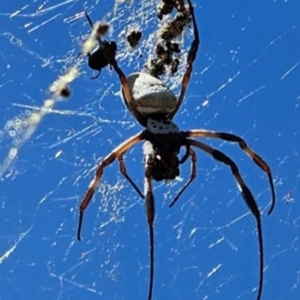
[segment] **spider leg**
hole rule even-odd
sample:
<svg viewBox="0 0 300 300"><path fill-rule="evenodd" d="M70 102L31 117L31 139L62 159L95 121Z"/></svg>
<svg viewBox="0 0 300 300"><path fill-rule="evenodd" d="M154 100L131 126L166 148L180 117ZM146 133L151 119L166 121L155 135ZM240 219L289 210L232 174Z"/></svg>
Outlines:
<svg viewBox="0 0 300 300"><path fill-rule="evenodd" d="M98 167L95 175L89 186L89 187L80 205L79 210L79 218L77 234L77 240L81 240L80 234L81 232L83 218L83 214L85 210L89 204L92 198L98 184L102 176L104 168L111 164L116 158L124 154L129 148L133 146L140 141L143 140L143 132L141 132L128 139L117 147L105 157Z"/></svg>
<svg viewBox="0 0 300 300"><path fill-rule="evenodd" d="M154 227L153 227L155 215L155 203L152 188L151 178L146 176L145 181L146 205L147 214L147 218L149 230L150 255L150 279L149 283L148 300L152 299L153 290L154 272Z"/></svg>
<svg viewBox="0 0 300 300"><path fill-rule="evenodd" d="M151 182L152 174L152 166L153 158L151 154L149 154L145 156L145 173L144 192L146 196L146 205L147 219L149 230L150 257L150 276L148 296L148 300L152 299L153 290L154 272L154 230L155 208L155 201L152 188L152 180Z"/></svg>
<svg viewBox="0 0 300 300"><path fill-rule="evenodd" d="M186 151L184 155L180 160L179 163L181 164L185 163L189 156L190 156L190 151L189 153L190 149L190 147L188 144L186 147Z"/></svg>
<svg viewBox="0 0 300 300"><path fill-rule="evenodd" d="M187 68L182 80L181 87L180 95L179 95L176 106L173 112L170 113L169 116L170 119L174 119L173 118L179 109L183 101L185 94L191 75L192 71L193 63L196 57L198 49L200 42L199 33L194 13L194 9L192 4L190 0L188 0L188 2L192 19L194 31L194 39L188 54L187 61Z"/></svg>
<svg viewBox="0 0 300 300"><path fill-rule="evenodd" d="M133 96L132 92L130 88L126 77L120 67L119 67L114 55L109 47L105 46L104 46L102 50L105 57L109 63L113 68L118 75L124 92L125 97L124 97L128 107L129 107L132 112L137 120L144 126L146 127L147 123L147 122L136 108L135 104L135 100ZM103 45L100 38L97 38L99 42L100 45Z"/></svg>
<svg viewBox="0 0 300 300"><path fill-rule="evenodd" d="M118 157L119 163L120 171L122 174L129 182L139 195L141 198L145 199L145 197L138 187L137 186L129 176L126 169L123 157L123 155L119 155Z"/></svg>
<svg viewBox="0 0 300 300"><path fill-rule="evenodd" d="M196 166L197 158L196 154L192 148L190 146L189 149L189 155L191 158L191 171L189 179L181 189L178 193L174 199L169 205L169 207L171 207L176 203L179 198L196 177Z"/></svg>
<svg viewBox="0 0 300 300"><path fill-rule="evenodd" d="M237 166L233 160L226 155L220 151L213 148L199 141L188 139L188 143L192 146L196 147L211 155L215 159L229 166L230 166L232 173L236 180L239 188L246 203L251 212L256 219L258 235L259 247L260 257L259 280L257 300L261 299L263 284L264 259L263 238L261 219L260 212L253 196L250 190L245 183L240 174Z"/></svg>
<svg viewBox="0 0 300 300"><path fill-rule="evenodd" d="M230 142L238 143L241 149L248 154L249 157L267 174L269 182L271 189L272 199L271 206L267 214L271 214L275 206L275 190L272 175L270 168L266 162L257 154L250 148L248 146L244 140L240 137L232 134L222 132L218 132L202 130L191 130L184 133L187 138L190 137L204 137L221 139Z"/></svg>

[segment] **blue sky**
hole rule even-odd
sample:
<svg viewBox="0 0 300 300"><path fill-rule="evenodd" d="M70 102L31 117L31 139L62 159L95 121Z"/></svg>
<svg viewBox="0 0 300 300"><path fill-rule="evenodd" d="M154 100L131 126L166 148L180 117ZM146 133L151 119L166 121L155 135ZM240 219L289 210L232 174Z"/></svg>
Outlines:
<svg viewBox="0 0 300 300"><path fill-rule="evenodd" d="M0 65L2 72L0 83L0 158L3 170L10 149L18 148L18 154L1 177L0 276L0 299L87 299L146 299L148 287L148 234L144 204L120 174L117 163L106 169L98 191L85 214L81 243L76 241L76 233L79 202L93 176L96 164L117 145L141 129L120 101L118 77L108 68L103 70L98 80L89 80L93 73L82 60L81 76L71 83L72 95L68 100L57 102L52 111L46 114L26 142L21 143L27 128L18 126L18 122L26 120L50 97L49 85L75 62L82 41L88 36L90 29L85 19L77 15L87 8L94 21L104 19L111 21L112 26L109 38L117 41L119 46L118 60L126 74L140 70L151 46L151 32L158 26L155 14L155 5L135 1L114 6L108 1L30 1L20 0L0 4ZM277 203L272 216L267 215L271 196L266 176L237 146L220 141L204 140L230 156L238 164L241 174L251 189L262 213L265 254L265 271L263 299L299 299L300 269L299 151L300 57L299 52L300 22L299 17L300 5L299 1L216 1L200 1L194 10L201 35L201 45L194 66L193 74L183 106L174 121L184 130L201 128L234 133L244 138L252 149L261 155L271 167L276 189ZM255 299L258 279L258 244L254 220L238 191L230 170L198 150L197 179L171 210L168 205L189 173L189 162L182 167L181 178L167 185L160 183L154 185L156 202L154 299ZM140 188L143 183L143 167L140 144L125 156L128 172ZM124 45L124 28L129 25L139 26L143 31L142 46L134 51ZM186 50L192 39L186 37L184 46ZM178 78L167 81L175 86ZM144 58L138 58L140 50Z"/></svg>

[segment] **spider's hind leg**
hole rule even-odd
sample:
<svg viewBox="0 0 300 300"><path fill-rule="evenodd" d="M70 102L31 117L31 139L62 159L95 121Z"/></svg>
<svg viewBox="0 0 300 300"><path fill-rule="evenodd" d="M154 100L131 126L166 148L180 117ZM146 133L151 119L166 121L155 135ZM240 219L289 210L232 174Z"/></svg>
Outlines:
<svg viewBox="0 0 300 300"><path fill-rule="evenodd" d="M256 224L258 236L259 252L259 280L258 285L257 300L261 299L263 287L264 269L264 257L263 238L261 218L260 212L257 204L253 196L251 191L246 184L243 179L235 162L229 157L222 152L209 146L206 144L192 139L188 139L189 144L205 152L211 156L216 160L230 167L232 174L234 177L241 193L249 209L256 220Z"/></svg>
<svg viewBox="0 0 300 300"><path fill-rule="evenodd" d="M154 231L155 209L155 201L153 193L152 182L151 177L152 179L152 161L151 156L147 156L149 157L146 157L145 172L145 178L144 185L145 193L146 197L145 198L147 218L149 233L150 259L149 263L150 263L149 273L150 273L149 277L148 300L152 299L154 279Z"/></svg>
<svg viewBox="0 0 300 300"><path fill-rule="evenodd" d="M189 179L184 185L173 200L169 205L169 207L171 207L177 202L179 198L192 182L196 177L196 173L197 171L196 166L197 158L196 154L193 149L189 146L187 148L188 152L187 153L189 154L187 155L191 157L191 170ZM185 160L182 162L183 161L179 162L182 164Z"/></svg>

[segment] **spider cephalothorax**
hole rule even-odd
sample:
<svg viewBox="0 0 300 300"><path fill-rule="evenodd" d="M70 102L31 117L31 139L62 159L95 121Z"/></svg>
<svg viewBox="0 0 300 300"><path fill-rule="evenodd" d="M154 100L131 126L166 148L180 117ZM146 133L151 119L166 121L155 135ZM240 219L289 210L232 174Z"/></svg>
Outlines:
<svg viewBox="0 0 300 300"><path fill-rule="evenodd" d="M275 207L275 191L270 168L264 160L249 147L243 139L236 135L228 133L211 131L200 129L185 131L180 131L177 125L172 120L182 104L192 71L192 67L196 56L200 40L193 9L191 2L187 0L194 30L194 38L187 57L187 69L183 76L180 93L178 97L160 80L148 74L140 73L134 73L126 77L118 65L113 52L104 44L103 53L107 61L113 68L118 75L122 86L121 91L122 97L128 109L135 118L145 129L137 134L129 138L109 153L98 166L96 173L80 205L79 221L77 235L79 241L82 226L83 214L90 202L103 173L104 168L111 164L114 160L118 159L121 172L137 192L145 201L149 231L150 249L150 278L148 300L152 300L154 273L154 234L155 204L151 181L172 180L179 175L179 166L190 158L191 162L191 170L189 179L183 186L169 206L173 206L186 189L196 177L196 155L194 148L199 149L229 167L247 206L256 220L259 248L259 278L257 300L260 300L262 295L264 264L263 237L260 211L250 190L244 181L235 162L229 156L205 143L195 139L203 137L217 139L237 144L256 164L261 170L267 174L271 191L271 206L268 213L269 215ZM140 141L144 141L144 155L145 169L144 192L143 194L127 173L123 157L126 152ZM186 152L180 160L178 157L181 147L185 147Z"/></svg>

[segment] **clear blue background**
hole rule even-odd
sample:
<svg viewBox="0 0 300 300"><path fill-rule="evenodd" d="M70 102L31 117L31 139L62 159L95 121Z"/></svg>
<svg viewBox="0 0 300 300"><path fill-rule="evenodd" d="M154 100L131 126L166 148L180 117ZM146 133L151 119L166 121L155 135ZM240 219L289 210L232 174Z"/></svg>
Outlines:
<svg viewBox="0 0 300 300"><path fill-rule="evenodd" d="M144 204L120 174L116 163L106 170L96 195L86 212L81 242L76 241L78 206L100 159L121 142L141 129L122 104L118 95L119 83L115 73L106 68L98 80L91 81L92 72L82 61L82 76L71 84L72 97L55 105L55 110L45 116L30 139L21 147L17 158L2 177L0 183L0 299L45 299L146 299L149 279L148 259L149 247ZM200 128L231 132L242 136L272 167L278 203L271 217L266 214L270 201L270 191L265 174L236 146L217 141L206 141L230 155L236 162L255 196L262 213L265 251L265 275L263 299L300 299L300 215L299 202L300 68L300 4L298 0L282 1L259 0L253 1L197 1L195 12L201 35L201 45L183 107L174 120L184 130ZM155 184L156 208L157 216L155 224L155 268L154 299L255 299L258 279L258 245L254 219L245 205L228 168L198 151L198 177L172 209L167 206L182 183L175 180L171 185ZM119 48L118 59L126 74L142 69L143 59L138 58L139 50L129 50L124 43L124 27L130 24L140 25L144 34L141 49L145 59L150 51L152 38L148 36L158 26L155 14L155 4L136 1L115 6L109 1L34 1L20 0L0 2L0 112L0 159L4 161L18 137L13 136L8 123L34 111L23 106L41 107L50 94L47 87L73 63L90 29L86 20L76 15L85 9L89 11L93 20L107 19L112 23L110 38L118 41ZM140 144L126 155L127 170L141 188L143 181L143 168ZM189 164L182 166L182 180L188 179ZM184 45L186 50L192 39L187 38Z"/></svg>

